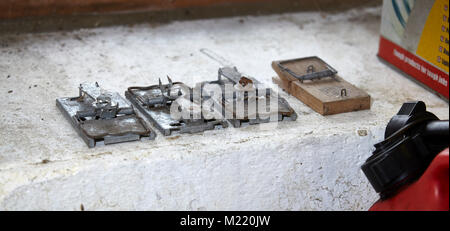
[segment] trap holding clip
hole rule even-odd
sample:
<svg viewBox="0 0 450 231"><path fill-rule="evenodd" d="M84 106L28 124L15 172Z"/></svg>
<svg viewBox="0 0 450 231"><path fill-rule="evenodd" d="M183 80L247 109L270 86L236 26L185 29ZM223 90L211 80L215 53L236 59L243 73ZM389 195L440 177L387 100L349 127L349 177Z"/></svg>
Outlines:
<svg viewBox="0 0 450 231"><path fill-rule="evenodd" d="M118 93L106 91L100 88L98 83L84 83L79 86L79 97L65 97L56 99L56 105L70 122L78 133L90 148L95 147L98 142L102 142L106 145L116 143L139 140L143 137L147 137L153 140L156 136L155 132L145 125L144 121L136 115L133 109Z"/></svg>

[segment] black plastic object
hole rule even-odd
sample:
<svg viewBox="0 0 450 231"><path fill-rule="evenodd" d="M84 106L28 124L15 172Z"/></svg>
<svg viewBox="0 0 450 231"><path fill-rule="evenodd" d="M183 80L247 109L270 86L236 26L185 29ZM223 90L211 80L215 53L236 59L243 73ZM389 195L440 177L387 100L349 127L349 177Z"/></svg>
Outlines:
<svg viewBox="0 0 450 231"><path fill-rule="evenodd" d="M418 179L423 173L436 155L445 148L448 147L449 125L449 120L441 121L433 114L427 111L425 103L421 101L404 103L399 112L391 119L386 128L385 135L385 140L374 145L376 149L372 156L368 158L361 168L376 192L380 194L381 199L386 199L395 194L400 189Z"/></svg>

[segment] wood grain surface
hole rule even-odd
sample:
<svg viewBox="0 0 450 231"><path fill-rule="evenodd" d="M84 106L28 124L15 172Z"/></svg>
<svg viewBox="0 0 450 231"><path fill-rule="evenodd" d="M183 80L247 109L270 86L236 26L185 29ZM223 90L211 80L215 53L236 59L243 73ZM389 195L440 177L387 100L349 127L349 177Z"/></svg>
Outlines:
<svg viewBox="0 0 450 231"><path fill-rule="evenodd" d="M329 77L316 80L309 80L301 82L279 68L278 64L279 60L272 63L272 68L276 71L279 77L274 77L273 82L279 85L283 89L317 112L323 115L328 115L354 111L370 109L370 97L367 93L348 82L336 74L333 78ZM303 62L305 63L296 65L291 62L290 66L295 65L296 68L300 66L307 67L311 63Z"/></svg>

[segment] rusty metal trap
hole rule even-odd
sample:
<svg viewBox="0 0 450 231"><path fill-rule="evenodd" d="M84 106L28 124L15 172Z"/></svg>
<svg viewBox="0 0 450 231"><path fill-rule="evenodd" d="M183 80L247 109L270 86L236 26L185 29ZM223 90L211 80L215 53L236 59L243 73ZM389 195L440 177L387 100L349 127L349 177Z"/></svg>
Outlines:
<svg viewBox="0 0 450 231"><path fill-rule="evenodd" d="M103 90L97 83L84 83L79 86L79 97L65 97L56 99L56 105L90 148L95 147L97 143L110 144L131 141L139 140L143 137L150 139L155 139L156 133L148 127L142 119L136 115L134 109L117 93Z"/></svg>
<svg viewBox="0 0 450 231"><path fill-rule="evenodd" d="M200 83L203 91L202 94L203 100L210 96L223 107L222 115L235 127L241 127L242 123L251 124L257 124L278 121L295 121L297 117L296 113L290 106L286 100L274 92L271 88L267 88L254 78L244 76L238 71L236 67L227 67L219 68L217 81L208 81ZM219 86L223 95L212 96L204 89L206 85ZM275 105L275 108L271 108L271 105Z"/></svg>

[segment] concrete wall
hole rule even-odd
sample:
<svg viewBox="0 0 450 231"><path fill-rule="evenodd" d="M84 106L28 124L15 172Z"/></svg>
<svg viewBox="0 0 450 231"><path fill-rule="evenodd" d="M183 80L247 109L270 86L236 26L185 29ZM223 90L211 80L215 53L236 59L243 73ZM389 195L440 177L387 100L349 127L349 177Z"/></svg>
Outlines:
<svg viewBox="0 0 450 231"><path fill-rule="evenodd" d="M48 1L32 1L20 0L18 1L0 1L0 33L46 32L51 31L73 30L83 28L92 28L119 25L132 25L138 23L166 23L177 20L191 20L250 15L264 15L290 12L307 11L340 11L363 6L373 6L381 4L381 0L278 0L203 0L184 0L180 1L164 0L160 1L152 0L112 0Z"/></svg>
<svg viewBox="0 0 450 231"><path fill-rule="evenodd" d="M5 1L0 1L0 19L26 18L31 17L54 16L107 13L124 12L155 11L171 11L177 9L219 7L230 7L237 8L247 6L257 7L262 4L271 5L275 7L289 3L294 6L300 7L304 10L309 8L318 9L322 8L327 9L333 8L335 9L344 6L359 5L366 4L371 1L365 0L303 0L299 1L285 0L278 1L264 0L32 0L16 0L12 1L9 0Z"/></svg>

